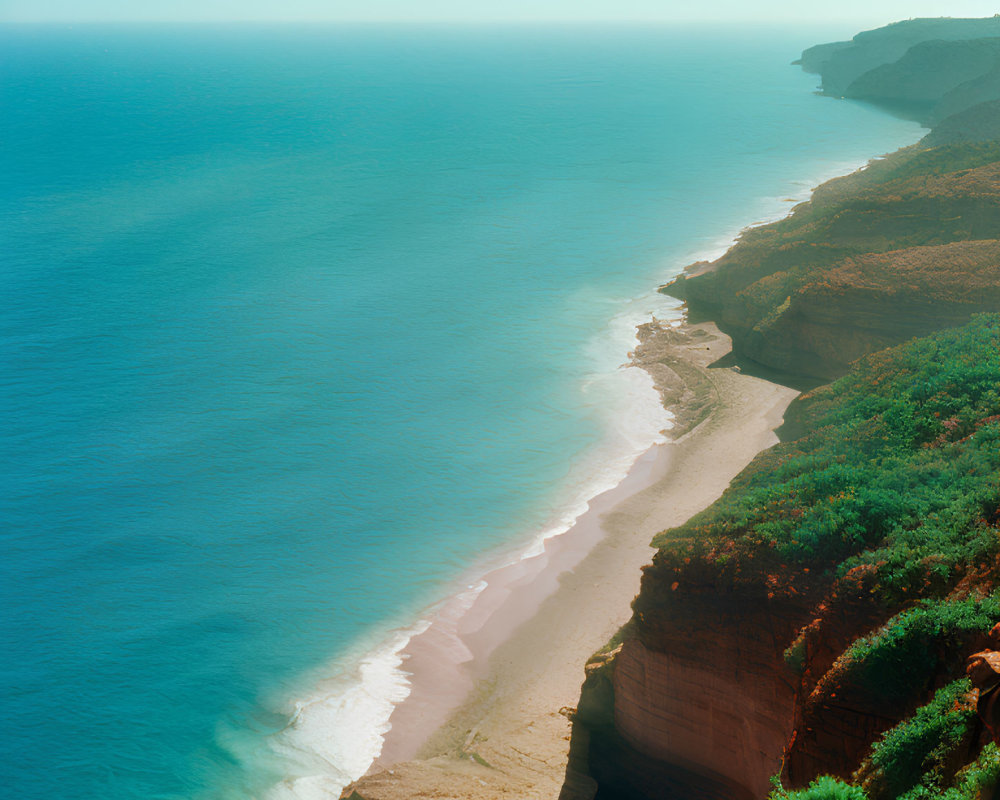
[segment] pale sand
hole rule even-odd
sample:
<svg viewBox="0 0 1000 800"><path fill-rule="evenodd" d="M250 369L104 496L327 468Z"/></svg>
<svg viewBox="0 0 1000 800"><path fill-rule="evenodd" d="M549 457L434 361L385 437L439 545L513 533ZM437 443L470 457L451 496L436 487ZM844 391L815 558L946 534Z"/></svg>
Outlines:
<svg viewBox="0 0 1000 800"><path fill-rule="evenodd" d="M621 485L597 498L570 532L549 541L544 556L487 575L489 586L470 610L456 602L427 633L411 642L406 669L414 674L412 696L396 710L378 769L344 791L371 800L524 798L557 799L567 762L570 730L567 711L577 703L586 660L602 647L630 617L630 603L638 591L641 569L651 558L650 538L711 504L758 452L778 441L773 432L796 391L725 368L706 368L729 351L731 341L708 322L677 331L654 324L642 326L635 361L650 372L668 407L677 412L677 438L644 454Z"/></svg>

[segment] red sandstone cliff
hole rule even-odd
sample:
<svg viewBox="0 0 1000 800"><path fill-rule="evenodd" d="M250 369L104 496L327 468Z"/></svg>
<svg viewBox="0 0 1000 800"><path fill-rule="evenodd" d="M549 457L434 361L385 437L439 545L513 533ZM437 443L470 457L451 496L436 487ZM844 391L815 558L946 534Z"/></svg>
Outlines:
<svg viewBox="0 0 1000 800"><path fill-rule="evenodd" d="M770 777L781 771L781 754L792 732L795 686L782 661L782 642L788 633L785 620L772 616L775 609L761 608L757 613L732 615L712 609L712 620L687 618L698 627L671 632L670 641L657 641L665 650L650 650L638 639L627 641L616 658L613 676L615 729L630 746L653 758L718 774L749 790L755 796L766 794Z"/></svg>
<svg viewBox="0 0 1000 800"><path fill-rule="evenodd" d="M892 609L873 598L874 570L859 567L835 582L802 574L757 574L735 580L708 560L680 565L658 559L644 572L643 587L622 644L613 653L596 658L587 670L574 737L574 756L561 800L616 798L627 800L764 798L770 792L772 776L781 775L791 786L804 786L819 775L830 774L847 779L856 774L876 738L914 712L941 685L963 674L966 658L991 642L984 633L943 640L931 646L938 663L919 686L872 687L859 677L845 653L852 641L879 628L908 604ZM974 585L980 592L994 589L995 566L954 586L952 597L965 597ZM984 731L975 744L981 746L989 735Z"/></svg>

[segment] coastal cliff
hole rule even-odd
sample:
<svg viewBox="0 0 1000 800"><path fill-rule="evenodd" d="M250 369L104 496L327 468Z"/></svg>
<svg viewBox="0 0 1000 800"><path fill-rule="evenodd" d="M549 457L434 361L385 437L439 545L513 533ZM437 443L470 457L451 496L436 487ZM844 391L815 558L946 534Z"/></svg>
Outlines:
<svg viewBox="0 0 1000 800"><path fill-rule="evenodd" d="M653 540L659 550L644 574L633 617L612 653L596 656L589 669L576 719L578 743L570 771L590 775L599 785L596 795L579 792L580 777L572 774L562 797L684 797L683 790L663 792L663 779L646 789L628 765L667 764L711 798L766 796L773 777L799 788L825 775L879 786L882 780L904 788L895 794L870 790L869 799L954 786L960 769L985 758L1000 777L1000 756L977 723L964 673L966 659L987 645L987 634L1000 617L1000 314L984 314L963 326L869 356L843 379L794 401L788 416L797 436L758 456L714 506ZM944 730L911 729L915 717L942 692L966 711Z"/></svg>
<svg viewBox="0 0 1000 800"><path fill-rule="evenodd" d="M951 43L1000 37L1000 17L984 18L936 18L914 19L902 21L877 29L859 33L850 41L817 45L804 51L799 62L805 71L821 75L823 93L838 97L851 96L851 86L874 70L900 62L915 47L920 47L929 42Z"/></svg>
<svg viewBox="0 0 1000 800"><path fill-rule="evenodd" d="M874 162L856 174L827 183L783 221L745 231L735 246L715 262L695 264L662 291L687 301L692 318L714 319L733 338L736 355L794 378L824 381L844 375L850 363L863 355L942 328L963 324L975 313L997 309L1000 267L993 251L1000 232L1000 17L983 20L914 20L858 35L852 42L819 46L803 53L802 66L821 75L825 93L868 101L935 127L921 143Z"/></svg>
<svg viewBox="0 0 1000 800"><path fill-rule="evenodd" d="M785 221L748 230L722 259L695 265L663 291L686 300L692 318L713 318L732 338L741 365L780 372L791 383L815 387L788 408L779 445L759 455L710 509L659 535L628 625L587 666L562 800L601 798L771 798L870 800L986 800L1000 778L1000 752L976 712L978 691L965 676L966 660L990 645L989 633L1000 619L1000 314L1000 142L995 139L998 18L983 20L914 20L804 52L802 66L822 75L825 93L867 99L935 125L925 140L822 187Z"/></svg>
<svg viewBox="0 0 1000 800"><path fill-rule="evenodd" d="M734 340L734 350L741 356L782 372L828 380L844 374L850 363L861 356L927 332L964 323L975 313L995 309L1000 295L1000 263L996 257L1000 228L1000 143L958 143L937 148L908 148L856 175L822 186L811 202L799 206L789 218L775 224L746 231L734 247L714 263L697 265L662 291L686 300L693 317L714 319Z"/></svg>

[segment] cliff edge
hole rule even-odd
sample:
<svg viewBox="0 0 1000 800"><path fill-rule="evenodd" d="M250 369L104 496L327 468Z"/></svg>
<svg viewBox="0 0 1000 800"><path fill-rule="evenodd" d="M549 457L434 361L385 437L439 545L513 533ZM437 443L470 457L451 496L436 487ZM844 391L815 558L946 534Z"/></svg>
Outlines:
<svg viewBox="0 0 1000 800"><path fill-rule="evenodd" d="M966 677L966 662L981 664L1000 616L1000 147L999 17L983 20L913 20L805 51L801 64L822 76L825 93L866 99L934 126L924 141L823 186L782 222L748 230L722 259L695 265L663 291L685 299L692 319L711 318L732 337L740 363L812 389L789 407L777 446L759 455L710 509L659 535L628 625L586 668L562 800L764 798L806 800L987 800L1000 780L1000 756L980 692L992 691Z"/></svg>

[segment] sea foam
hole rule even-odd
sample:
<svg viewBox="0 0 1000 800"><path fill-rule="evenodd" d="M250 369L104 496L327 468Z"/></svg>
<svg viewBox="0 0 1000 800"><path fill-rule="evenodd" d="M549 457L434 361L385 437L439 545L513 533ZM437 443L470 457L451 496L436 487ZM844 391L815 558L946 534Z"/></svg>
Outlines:
<svg viewBox="0 0 1000 800"><path fill-rule="evenodd" d="M289 725L269 742L274 756L285 761L288 776L269 791L268 800L317 800L337 796L346 785L364 775L378 760L394 708L410 696L410 673L406 671L407 644L434 625L442 629L451 652L441 652L442 660L459 664L472 657L463 647L457 631L462 619L489 585L469 572L459 586L421 614L418 623L386 634L384 640L359 657L339 660L310 692L292 701ZM638 344L637 326L654 318L662 322L679 322L683 315L679 301L651 292L639 298L622 301L623 309L585 347L593 366L578 390L605 420L605 438L570 471L552 517L540 530L523 532L520 545L484 557L475 568L481 575L543 557L548 540L566 533L589 508L593 498L620 484L637 458L651 447L666 441L665 432L671 427L672 414L662 405L648 373L628 364L628 353Z"/></svg>
<svg viewBox="0 0 1000 800"><path fill-rule="evenodd" d="M352 664L341 664L331 677L321 680L309 694L294 701L294 708L288 726L269 741L275 757L284 760L287 777L267 792L269 800L324 800L338 796L343 787L366 772L380 753L392 709L409 695L408 673L402 668L404 659L401 653L412 637L429 627L429 621L421 621L406 629L393 632L386 640Z"/></svg>

